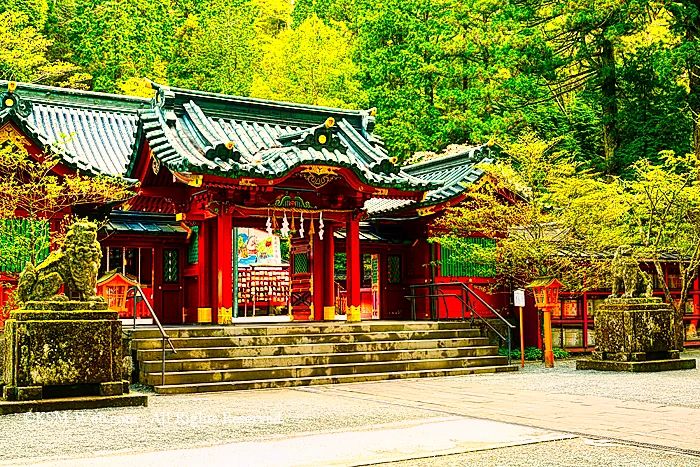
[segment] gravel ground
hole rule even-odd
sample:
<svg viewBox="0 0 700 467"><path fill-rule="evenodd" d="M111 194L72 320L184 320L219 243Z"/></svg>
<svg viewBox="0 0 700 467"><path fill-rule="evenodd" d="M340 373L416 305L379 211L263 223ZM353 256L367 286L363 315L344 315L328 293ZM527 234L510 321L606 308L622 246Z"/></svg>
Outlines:
<svg viewBox="0 0 700 467"><path fill-rule="evenodd" d="M209 445L287 437L308 433L355 429L371 425L400 421L428 419L445 415L424 410L351 399L290 389L281 389L170 396L151 396L147 408L122 408L30 414L19 414L0 416L0 464L14 464L20 460L85 455L123 450L132 451L165 450L188 446Z"/></svg>
<svg viewBox="0 0 700 467"><path fill-rule="evenodd" d="M164 396L151 395L148 408L124 408L37 414L0 415L0 464L10 465L48 458L82 456L94 453L147 451L292 437L300 434L350 430L385 423L436 418L445 414L425 409L380 403L292 389L280 389L194 395ZM528 363L523 371L493 375L476 375L453 377L449 379L469 378L522 390L538 390L576 395L592 395L686 407L700 408L700 370L692 370L646 374L576 371L574 359L556 362L556 369L547 369L540 363ZM457 455L407 465L583 465L590 451L601 457L584 465L700 465L700 459L630 447L597 446L593 449L581 440L500 449L483 453L467 454L463 462ZM700 351L685 352L683 357L700 359ZM606 462L606 455L613 456L614 461ZM526 459L523 464L514 463L519 459Z"/></svg>
<svg viewBox="0 0 700 467"><path fill-rule="evenodd" d="M473 466L496 467L592 467L687 467L700 466L700 458L670 452L653 450L589 439L576 438L568 440L556 441L473 452L461 454L374 465L385 467L458 467Z"/></svg>

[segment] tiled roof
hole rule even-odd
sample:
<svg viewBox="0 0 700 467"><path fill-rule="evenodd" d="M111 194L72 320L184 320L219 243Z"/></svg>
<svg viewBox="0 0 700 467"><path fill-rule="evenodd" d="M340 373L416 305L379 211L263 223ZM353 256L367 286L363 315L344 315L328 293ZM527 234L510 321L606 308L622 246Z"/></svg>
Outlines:
<svg viewBox="0 0 700 467"><path fill-rule="evenodd" d="M354 171L363 182L372 186L397 188L409 191L417 191L433 188L438 185L420 179L404 172L390 160L382 144L371 132L374 126L374 120L369 111L346 110L257 100L157 86L158 90L157 103L153 109L141 113L139 135L143 135L159 161L173 171L215 174L229 177L278 178L300 165L315 164L348 168Z"/></svg>
<svg viewBox="0 0 700 467"><path fill-rule="evenodd" d="M372 231L372 226L367 222L360 222L360 229L359 236L361 241L383 242L387 240L378 235ZM338 240L346 240L346 231L343 227L343 229L334 230L334 238Z"/></svg>
<svg viewBox="0 0 700 467"><path fill-rule="evenodd" d="M61 155L66 165L85 171L113 175L124 175L132 153L132 147L134 142L138 109L150 108L150 100L141 98L82 91L22 83L18 83L15 95L24 106L7 107L5 98L0 105L0 125L10 120L19 126L40 145L54 147ZM7 81L0 81L0 92L7 91Z"/></svg>
<svg viewBox="0 0 700 467"><path fill-rule="evenodd" d="M481 178L484 173L479 167L479 165L493 163L492 147L484 143L484 145L470 147L464 151L449 156L437 158L403 167L403 172L422 180L438 183L442 187L427 192L423 201L419 202L400 200L373 198L365 202L365 208L371 216L376 216L404 210L433 205L446 201L459 195L466 191Z"/></svg>
<svg viewBox="0 0 700 467"><path fill-rule="evenodd" d="M175 215L125 211L112 211L109 215L108 220L103 228L105 232L112 234L115 233L138 233L158 235L175 235L179 234L186 235L187 231L175 220Z"/></svg>
<svg viewBox="0 0 700 467"><path fill-rule="evenodd" d="M364 207L370 215L394 211L407 206L417 204L417 202L412 200L391 199L381 198L371 198L365 202Z"/></svg>
<svg viewBox="0 0 700 467"><path fill-rule="evenodd" d="M141 98L19 83L12 96L23 105L8 106L4 98L0 104L0 125L10 120L41 146L50 146L60 153L66 165L88 172L128 176L133 170L140 141L147 140L156 158L173 171L208 173L229 177L278 178L300 165L324 165L351 169L365 184L407 191L434 190L429 193L429 201L450 195L450 188L437 189L442 185L442 178L416 169L431 162L401 168L394 164L387 154L382 142L373 134L374 118L371 111L349 110L268 101L178 89L155 85L157 96L152 100ZM372 201L383 210L407 205L405 200ZM8 82L0 80L0 93L8 97Z"/></svg>

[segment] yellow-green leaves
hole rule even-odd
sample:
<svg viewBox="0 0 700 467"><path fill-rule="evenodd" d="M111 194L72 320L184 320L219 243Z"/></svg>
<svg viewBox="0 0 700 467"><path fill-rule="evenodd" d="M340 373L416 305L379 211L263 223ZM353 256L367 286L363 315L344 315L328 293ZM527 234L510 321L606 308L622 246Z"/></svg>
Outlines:
<svg viewBox="0 0 700 467"><path fill-rule="evenodd" d="M298 28L285 30L265 46L261 63L253 82L252 97L335 107L358 108L366 105L357 76L357 69L351 59L351 38L349 32L340 24L327 25L315 15L303 21Z"/></svg>

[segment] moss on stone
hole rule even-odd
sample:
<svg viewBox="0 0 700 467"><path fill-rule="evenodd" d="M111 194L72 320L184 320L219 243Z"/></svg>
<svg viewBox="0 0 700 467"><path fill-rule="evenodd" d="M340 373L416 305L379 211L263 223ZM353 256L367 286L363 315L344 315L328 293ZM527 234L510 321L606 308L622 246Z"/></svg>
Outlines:
<svg viewBox="0 0 700 467"><path fill-rule="evenodd" d="M3 377L5 384L19 387L109 383L122 380L123 369L121 327L116 312L106 311L72 311L18 310L12 314L12 318L6 325L5 359Z"/></svg>
<svg viewBox="0 0 700 467"><path fill-rule="evenodd" d="M72 321L83 320L118 320L118 312L109 310L99 311L89 310L79 311L58 311L36 310L16 310L11 313L11 318L20 321L61 321L68 320Z"/></svg>
<svg viewBox="0 0 700 467"><path fill-rule="evenodd" d="M107 302L97 301L27 301L22 308L25 310L42 310L65 311L105 310L109 309Z"/></svg>

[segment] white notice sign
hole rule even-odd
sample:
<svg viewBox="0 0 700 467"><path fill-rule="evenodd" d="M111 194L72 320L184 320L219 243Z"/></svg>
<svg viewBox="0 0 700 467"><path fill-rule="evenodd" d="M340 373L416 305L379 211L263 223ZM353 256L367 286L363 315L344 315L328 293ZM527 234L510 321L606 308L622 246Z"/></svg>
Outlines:
<svg viewBox="0 0 700 467"><path fill-rule="evenodd" d="M525 290L523 289L516 289L514 292L514 306L519 307L524 307L525 305Z"/></svg>

